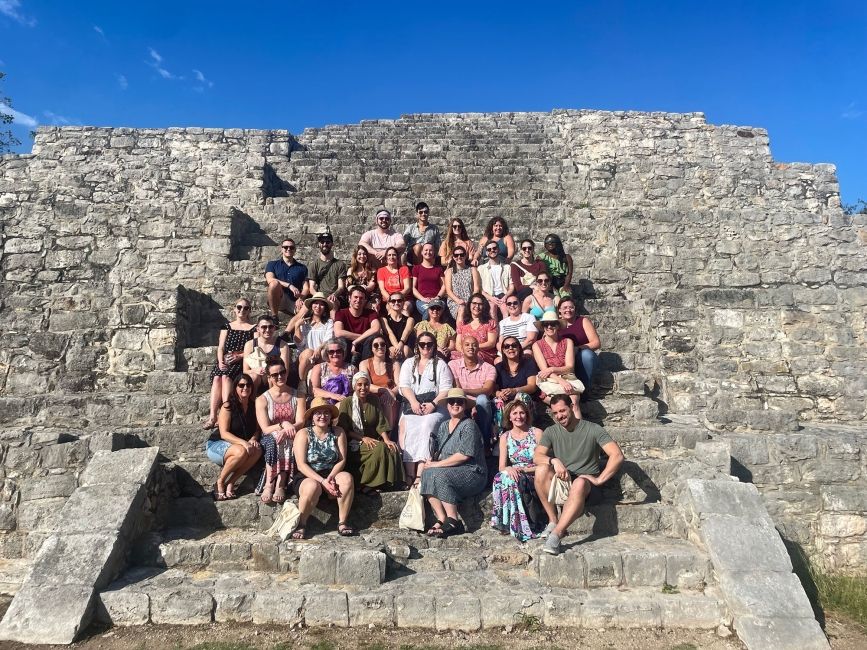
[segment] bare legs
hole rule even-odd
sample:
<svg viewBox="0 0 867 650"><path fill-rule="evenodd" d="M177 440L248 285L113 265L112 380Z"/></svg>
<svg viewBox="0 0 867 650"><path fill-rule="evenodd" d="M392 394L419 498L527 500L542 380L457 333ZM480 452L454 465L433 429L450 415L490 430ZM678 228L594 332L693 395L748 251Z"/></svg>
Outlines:
<svg viewBox="0 0 867 650"><path fill-rule="evenodd" d="M262 453L261 447L252 447L249 452L243 445L238 444L234 444L225 452L224 459L223 468L217 481L217 492L232 492L234 484L255 465Z"/></svg>
<svg viewBox="0 0 867 650"><path fill-rule="evenodd" d="M438 521L443 522L448 518L456 520L458 519L458 505L445 502L429 495L427 499L435 516Z"/></svg>
<svg viewBox="0 0 867 650"><path fill-rule="evenodd" d="M299 490L300 527L304 528L314 507L323 493L322 485L319 481L306 477L301 484ZM334 478L340 490L341 496L337 498L339 522L346 522L354 499L354 484L352 475L344 471L337 474Z"/></svg>
<svg viewBox="0 0 867 650"><path fill-rule="evenodd" d="M563 504L561 513L558 518L556 506L547 501L547 497L554 474L553 469L549 466L538 466L535 473L534 480L536 490L550 523L555 524L554 533L562 538L571 524L584 513L585 504L591 488L591 484L587 480L580 478L575 479L571 484L567 501Z"/></svg>

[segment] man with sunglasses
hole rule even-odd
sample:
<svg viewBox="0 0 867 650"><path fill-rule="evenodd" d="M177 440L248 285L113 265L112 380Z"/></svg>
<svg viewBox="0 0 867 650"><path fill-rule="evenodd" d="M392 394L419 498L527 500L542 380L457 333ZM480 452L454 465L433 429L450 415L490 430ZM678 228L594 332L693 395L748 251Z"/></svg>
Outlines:
<svg viewBox="0 0 867 650"><path fill-rule="evenodd" d="M307 288L308 268L294 259L296 247L294 240L287 238L282 241L281 246L282 255L280 259L269 261L266 266L265 275L267 286L267 299L271 315L277 318L282 307L291 315L303 305L304 298L308 295Z"/></svg>
<svg viewBox="0 0 867 650"><path fill-rule="evenodd" d="M436 225L429 223L430 213L430 207L424 202L418 202L416 206L417 222L406 227L403 236L406 243L407 263L416 264L421 261L421 250L424 244L431 243L434 247L434 251L439 251L442 239L440 229Z"/></svg>
<svg viewBox="0 0 867 650"><path fill-rule="evenodd" d="M528 238L520 242L520 259L513 259L511 263L512 282L517 296L522 302L532 291L532 286L535 281L537 276L541 273L547 271L547 267L543 260L539 259L535 256L535 246L533 241Z"/></svg>
<svg viewBox="0 0 867 650"><path fill-rule="evenodd" d="M391 213L383 208L377 211L375 219L376 227L364 233L359 242L377 262L377 266L382 266L385 262L385 253L389 247L394 247L399 254L403 254L406 246L403 236L391 227L392 221Z"/></svg>
<svg viewBox="0 0 867 650"><path fill-rule="evenodd" d="M338 308L338 301L345 290L345 278L347 274L347 264L333 256L333 237L329 231L318 235L319 257L310 264L307 294L312 295L317 292L322 292L333 309Z"/></svg>
<svg viewBox="0 0 867 650"><path fill-rule="evenodd" d="M514 295L514 287L512 281L511 265L501 258L499 246L496 242L490 241L486 244L483 253L487 261L477 267L481 282L481 292L489 302L491 306L492 316L496 318L498 313L500 317L506 317L507 311L505 303L509 296Z"/></svg>
<svg viewBox="0 0 867 650"><path fill-rule="evenodd" d="M474 401L473 416L477 423L487 446L491 442L493 418L493 404L492 399L496 389L495 379L496 371L493 365L484 361L479 358L479 342L475 337L468 335L463 337L461 347L462 357L449 362L449 367L454 377L455 386L462 388L468 397Z"/></svg>

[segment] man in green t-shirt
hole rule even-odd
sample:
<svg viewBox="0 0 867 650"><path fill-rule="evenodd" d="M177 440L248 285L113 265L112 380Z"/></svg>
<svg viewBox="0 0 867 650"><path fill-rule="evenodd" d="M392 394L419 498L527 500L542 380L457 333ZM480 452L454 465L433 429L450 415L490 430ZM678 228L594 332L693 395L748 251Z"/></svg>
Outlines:
<svg viewBox="0 0 867 650"><path fill-rule="evenodd" d="M585 503L593 488L597 488L614 476L622 464L624 457L620 447L601 426L576 417L572 409L573 405L568 395L556 395L551 398L550 406L556 423L545 430L535 450L534 459L535 467L534 482L537 493L549 519L549 523L541 536L548 536L542 550L553 555L560 554L560 541L565 535L568 528L584 511ZM555 476L571 484L568 497L558 518L557 506L547 501L552 480ZM600 474L599 459L600 450L609 456L605 469Z"/></svg>
<svg viewBox="0 0 867 650"><path fill-rule="evenodd" d="M331 305L332 312L339 308L340 299L345 291L345 277L347 273L347 267L346 263L335 258L332 251L333 245L333 238L330 232L318 234L318 245L320 253L319 257L308 266L308 291L311 295L317 292L324 293L327 300Z"/></svg>

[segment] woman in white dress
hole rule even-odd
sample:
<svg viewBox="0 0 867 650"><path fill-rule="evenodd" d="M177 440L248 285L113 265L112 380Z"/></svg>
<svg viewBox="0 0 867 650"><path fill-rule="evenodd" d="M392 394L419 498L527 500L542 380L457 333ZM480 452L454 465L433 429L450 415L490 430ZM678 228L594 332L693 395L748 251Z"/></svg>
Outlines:
<svg viewBox="0 0 867 650"><path fill-rule="evenodd" d="M417 338L415 355L403 362L399 376L399 389L403 398L402 413L399 425L399 440L403 454L406 482L409 487L416 480L418 463L429 460L430 456L430 438L441 422L448 418L445 408L445 402L448 391L453 385L453 377L448 365L436 353L436 337L428 332L421 332Z"/></svg>

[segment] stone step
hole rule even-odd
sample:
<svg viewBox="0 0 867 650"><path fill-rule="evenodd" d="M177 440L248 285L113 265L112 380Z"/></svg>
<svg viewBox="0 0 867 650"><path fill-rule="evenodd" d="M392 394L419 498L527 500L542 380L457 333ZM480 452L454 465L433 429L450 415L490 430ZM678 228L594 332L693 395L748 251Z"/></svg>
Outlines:
<svg viewBox="0 0 867 650"><path fill-rule="evenodd" d="M543 586L532 576L523 577L493 569L449 573L449 581L431 580L428 574L409 574L372 588L308 585L293 575L259 571L203 571L191 574L175 568L166 570L139 568L132 570L100 594L97 615L103 622L116 625L172 624L197 625L219 622L246 622L290 625L354 627L374 626L469 631L525 625L554 627L619 628L677 628L714 629L728 621L727 610L715 587L699 592L674 593L655 587L572 589Z"/></svg>
<svg viewBox="0 0 867 650"><path fill-rule="evenodd" d="M607 587L670 586L680 590L700 591L714 582L708 556L690 542L657 534L620 534L609 537L575 535L564 540L564 553L554 558L541 551L542 539L522 543L486 527L472 533L440 540L413 531L397 530L369 530L354 538L341 538L333 530L302 541L287 540L281 543L277 537L236 529L211 532L183 528L151 533L141 539L133 554L135 565L185 569L191 572L206 570L267 570L301 575L302 579L316 581L315 567L307 566L308 561L322 565L332 560L340 567L343 553L349 559L362 557L359 551L385 554L387 561L382 581L392 581L407 575L427 573L443 574L441 580L449 581L451 573L496 570L534 577L544 586L578 588ZM333 551L339 556L325 559Z"/></svg>

